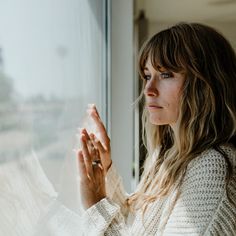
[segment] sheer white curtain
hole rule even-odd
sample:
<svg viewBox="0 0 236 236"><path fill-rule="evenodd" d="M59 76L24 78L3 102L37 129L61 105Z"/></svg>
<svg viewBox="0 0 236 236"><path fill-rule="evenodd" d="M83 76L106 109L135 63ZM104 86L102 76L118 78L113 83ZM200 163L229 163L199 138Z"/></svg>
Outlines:
<svg viewBox="0 0 236 236"><path fill-rule="evenodd" d="M0 235L76 235L77 230L76 225L80 205L78 199L77 185L76 181L77 173L75 155L72 150L78 146L76 138L77 127L83 124L87 103L96 103L99 111L104 114L104 98L105 90L104 73L105 40L104 13L105 1L101 0L43 0L39 1L33 0L0 0L0 123ZM64 220L65 214L68 220Z"/></svg>

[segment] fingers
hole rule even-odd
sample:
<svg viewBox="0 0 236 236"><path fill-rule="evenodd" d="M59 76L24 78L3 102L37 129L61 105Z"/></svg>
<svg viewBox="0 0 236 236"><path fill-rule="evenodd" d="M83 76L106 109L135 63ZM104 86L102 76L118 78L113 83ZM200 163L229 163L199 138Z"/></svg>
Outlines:
<svg viewBox="0 0 236 236"><path fill-rule="evenodd" d="M92 114L91 115L91 116L95 122L96 125L101 136L101 139L103 143L106 147L108 145L110 140L109 139L107 135L107 133L104 125L100 118Z"/></svg>
<svg viewBox="0 0 236 236"><path fill-rule="evenodd" d="M100 116L95 105L96 104L88 104L88 108L92 110L94 114L95 115L100 118Z"/></svg>
<svg viewBox="0 0 236 236"><path fill-rule="evenodd" d="M83 155L82 150L79 150L78 155L78 164L79 174L82 180L87 180L88 176L87 175L87 170L84 162L84 158Z"/></svg>
<svg viewBox="0 0 236 236"><path fill-rule="evenodd" d="M101 164L102 169L104 168L105 175L110 166L112 162L111 163L110 152L110 140L108 136L104 125L100 118L96 108L95 105L90 105L88 111L89 114L93 120L97 128L98 134L99 134L99 138L94 135L93 133L89 134L88 133L85 129L79 129L80 131L79 140L80 138L81 147L84 160L84 164L86 168L87 174L89 177L93 179L95 175L93 170L97 170L97 166L93 165L93 161L101 158Z"/></svg>
<svg viewBox="0 0 236 236"><path fill-rule="evenodd" d="M81 141L82 152L85 166L86 168L88 177L89 177L93 178L93 174L92 159L89 151L87 145L87 138L84 133L83 135L82 133L81 137L80 141Z"/></svg>
<svg viewBox="0 0 236 236"><path fill-rule="evenodd" d="M89 136L87 130L85 128L81 128L83 129L80 129L80 134L84 134L87 140L89 140Z"/></svg>
<svg viewBox="0 0 236 236"><path fill-rule="evenodd" d="M90 138L92 142L95 147L96 148L100 151L98 152L104 153L105 151L105 150L102 144L101 143L92 132L90 135Z"/></svg>
<svg viewBox="0 0 236 236"><path fill-rule="evenodd" d="M87 129L83 129L82 128L80 136L81 150L82 155L81 153L79 156L80 160L81 158L83 157L83 162L81 159L80 161L82 165L82 168L84 164L88 177L94 178L94 168L95 166L93 162L94 161L100 160L100 153L104 152L104 149L101 143L96 138L94 134L90 134L89 136L86 130ZM101 167L101 164L97 164L100 165Z"/></svg>
<svg viewBox="0 0 236 236"><path fill-rule="evenodd" d="M88 173L87 168L86 161L84 157L83 152L82 150L79 150L77 154L78 160L78 167L80 176L83 180L88 178ZM98 174L99 173L100 175L100 173L103 169L102 164L101 166L101 162L99 162L100 158L99 156L97 160L96 158L96 163L94 160L91 164L93 171L93 176L96 180L96 177ZM98 172L97 174L97 171L95 170L98 170Z"/></svg>
<svg viewBox="0 0 236 236"><path fill-rule="evenodd" d="M104 148L109 149L110 145L110 140L107 134L106 129L101 119L100 118L100 117L95 106L96 105L90 105L88 111L87 109L88 114L92 117L94 121L101 136L101 140L103 145L104 145Z"/></svg>
<svg viewBox="0 0 236 236"><path fill-rule="evenodd" d="M96 150L97 151L94 147L94 144L93 146L91 139L90 141L90 137L86 129L81 129L80 131L80 135L83 135L81 134L85 135L86 140L88 149L90 154L91 154L92 157L96 156L97 154Z"/></svg>

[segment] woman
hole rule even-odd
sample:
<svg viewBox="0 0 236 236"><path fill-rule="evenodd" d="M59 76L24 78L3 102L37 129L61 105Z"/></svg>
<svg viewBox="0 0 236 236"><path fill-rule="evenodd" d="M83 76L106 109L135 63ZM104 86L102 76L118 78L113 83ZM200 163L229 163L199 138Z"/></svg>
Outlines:
<svg viewBox="0 0 236 236"><path fill-rule="evenodd" d="M143 113L143 137L148 153L142 177L137 189L132 195L127 195L124 191L120 180L111 162L109 138L94 105L90 107L89 111L100 132L99 140L94 134L88 134L85 128L81 132L81 140L82 148L78 152L81 194L83 205L86 210L84 215L85 235L221 235L236 235L236 147L235 143L236 127L236 56L228 41L220 34L210 27L195 23L191 24L182 23L160 32L152 37L142 48L139 61L140 74L143 80L143 90L141 95L145 97L145 107Z"/></svg>

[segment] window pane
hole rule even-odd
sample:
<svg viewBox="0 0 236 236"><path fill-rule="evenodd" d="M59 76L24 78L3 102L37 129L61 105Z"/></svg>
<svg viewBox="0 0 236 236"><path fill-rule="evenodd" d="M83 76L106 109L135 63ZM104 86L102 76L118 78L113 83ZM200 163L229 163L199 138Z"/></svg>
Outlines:
<svg viewBox="0 0 236 236"><path fill-rule="evenodd" d="M96 103L99 111L104 114L102 105L105 91L103 77L105 48L104 1L76 0L67 1L45 0L40 1L32 0L9 0L0 2L0 132L0 172L2 179L9 186L1 190L10 193L5 197L9 199L10 194L14 195L17 183L14 179L18 177L18 181L26 175L27 182L32 173L36 181L42 181L44 172L59 195L60 200L71 209L77 210L76 165L75 155L72 150L77 147L76 128L82 124L85 114L87 103ZM26 167L18 162L30 158L31 164ZM17 194L25 194L23 189ZM12 167L13 175L8 174ZM39 167L39 163L43 167L43 171ZM30 172L27 168L31 168Z"/></svg>

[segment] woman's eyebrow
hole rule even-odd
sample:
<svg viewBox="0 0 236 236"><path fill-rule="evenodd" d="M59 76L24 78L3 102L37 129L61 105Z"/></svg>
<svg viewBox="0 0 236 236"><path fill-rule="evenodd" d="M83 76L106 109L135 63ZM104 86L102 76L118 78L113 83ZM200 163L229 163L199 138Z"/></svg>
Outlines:
<svg viewBox="0 0 236 236"><path fill-rule="evenodd" d="M158 71L163 72L167 70L166 68L162 66L159 66L157 67Z"/></svg>

